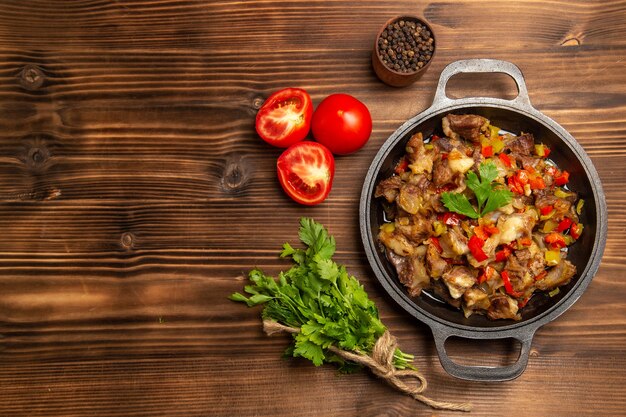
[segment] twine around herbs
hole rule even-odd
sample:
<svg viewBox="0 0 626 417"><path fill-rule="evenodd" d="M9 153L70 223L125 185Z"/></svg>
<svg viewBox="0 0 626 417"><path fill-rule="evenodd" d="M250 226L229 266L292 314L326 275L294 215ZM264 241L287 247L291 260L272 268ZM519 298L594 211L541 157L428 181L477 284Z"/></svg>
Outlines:
<svg viewBox="0 0 626 417"><path fill-rule="evenodd" d="M417 370L397 370L393 364L393 358L397 345L396 339L388 331L384 333L376 342L371 355L357 353L340 349L331 345L328 350L351 362L366 366L376 375L398 390L431 407L437 409L469 412L472 406L467 403L458 403L440 402L431 399L421 394L427 387L427 382L423 375ZM272 320L263 320L263 329L268 336L278 333L299 333L301 329L284 325ZM418 382L416 387L411 387L400 378L415 378Z"/></svg>

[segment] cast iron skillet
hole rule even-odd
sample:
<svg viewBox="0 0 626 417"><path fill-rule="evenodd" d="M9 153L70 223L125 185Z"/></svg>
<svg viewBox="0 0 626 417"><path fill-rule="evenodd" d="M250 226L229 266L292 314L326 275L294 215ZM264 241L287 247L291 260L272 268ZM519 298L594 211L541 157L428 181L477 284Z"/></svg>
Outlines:
<svg viewBox="0 0 626 417"><path fill-rule="evenodd" d="M431 328L441 364L449 374L462 379L481 381L503 381L517 378L526 368L532 339L537 329L555 319L570 307L584 292L598 269L606 241L607 227L607 212L605 198L599 177L590 159L575 139L561 126L531 106L522 72L511 62L483 59L455 61L442 71L433 102L430 108L409 120L396 130L382 146L373 161L365 178L360 204L360 228L365 251L375 275L389 295L407 312ZM580 240L570 248L568 258L577 266L577 274L567 286L563 287L558 295L552 298L546 295L536 294L523 310L521 321L504 320L492 321L478 314L466 319L461 312L425 292L418 298L409 297L377 241L378 228L384 222L382 206L373 196L376 185L379 181L392 175L395 164L405 152L405 144L414 133L421 131L425 137L440 130L442 117L451 112L457 114L479 114L491 120L494 125L513 133L530 132L540 141L548 145L552 152L550 156L560 168L570 171L570 188L578 192L585 201L584 210L581 219L585 227ZM445 342L451 336L473 339L498 339L513 338L521 343L520 356L514 364L501 367L467 366L454 363L446 353ZM505 73L513 78L518 88L518 96L511 100L480 97L452 99L445 95L446 82L456 73Z"/></svg>

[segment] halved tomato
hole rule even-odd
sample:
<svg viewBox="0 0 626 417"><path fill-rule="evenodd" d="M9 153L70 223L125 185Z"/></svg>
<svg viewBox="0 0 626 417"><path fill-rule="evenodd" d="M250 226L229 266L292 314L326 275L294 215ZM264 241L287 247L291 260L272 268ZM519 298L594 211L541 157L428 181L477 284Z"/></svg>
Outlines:
<svg viewBox="0 0 626 417"><path fill-rule="evenodd" d="M331 189L334 176L335 164L333 155L326 147L316 142L304 141L292 145L281 154L277 162L277 171L280 184L286 193L295 201L304 205L317 205L326 199Z"/></svg>
<svg viewBox="0 0 626 417"><path fill-rule="evenodd" d="M304 139L308 133L310 129L313 111L313 107L310 96L305 90L297 88L285 88L274 93L266 100L259 110L256 117L256 130L260 137L269 144L277 147L286 148L295 143Z"/></svg>

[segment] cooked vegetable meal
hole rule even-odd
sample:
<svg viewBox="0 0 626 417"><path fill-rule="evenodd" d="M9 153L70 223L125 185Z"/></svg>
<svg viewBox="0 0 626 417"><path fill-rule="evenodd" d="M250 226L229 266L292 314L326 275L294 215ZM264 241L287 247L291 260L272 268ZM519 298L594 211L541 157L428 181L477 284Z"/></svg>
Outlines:
<svg viewBox="0 0 626 417"><path fill-rule="evenodd" d="M401 283L405 285L410 296L418 297L423 289L429 290L455 307L462 309L466 317L482 313L491 319L521 319L520 311L537 290L553 296L576 274L576 267L567 259L568 247L580 237L584 226L579 219L584 203L575 192L568 189L569 173L560 169L549 159L550 149L527 132L517 135L502 131L483 116L449 114L442 119L443 136L434 135L424 139L422 133L413 134L406 146L406 152L396 165L394 174L376 184L375 197L382 198L387 221L380 228L378 238Z"/></svg>

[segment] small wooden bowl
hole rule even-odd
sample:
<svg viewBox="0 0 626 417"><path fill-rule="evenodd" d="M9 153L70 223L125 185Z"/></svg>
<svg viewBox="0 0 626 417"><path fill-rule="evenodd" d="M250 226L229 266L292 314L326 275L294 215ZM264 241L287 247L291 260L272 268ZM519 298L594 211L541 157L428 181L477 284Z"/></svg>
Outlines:
<svg viewBox="0 0 626 417"><path fill-rule="evenodd" d="M429 66L434 57L436 50L436 40L435 35L430 25L420 18L412 15L405 15L392 18L385 23L378 32L374 42L374 47L372 53L372 64L375 72L379 79L390 86L399 87L407 86L411 84L421 77ZM401 20L418 23L426 27L431 34L433 41L432 45L433 49L430 59L424 63L423 67L417 69L409 72L403 72L397 71L385 65L381 56L378 50L378 43L383 33L389 25L393 25Z"/></svg>

